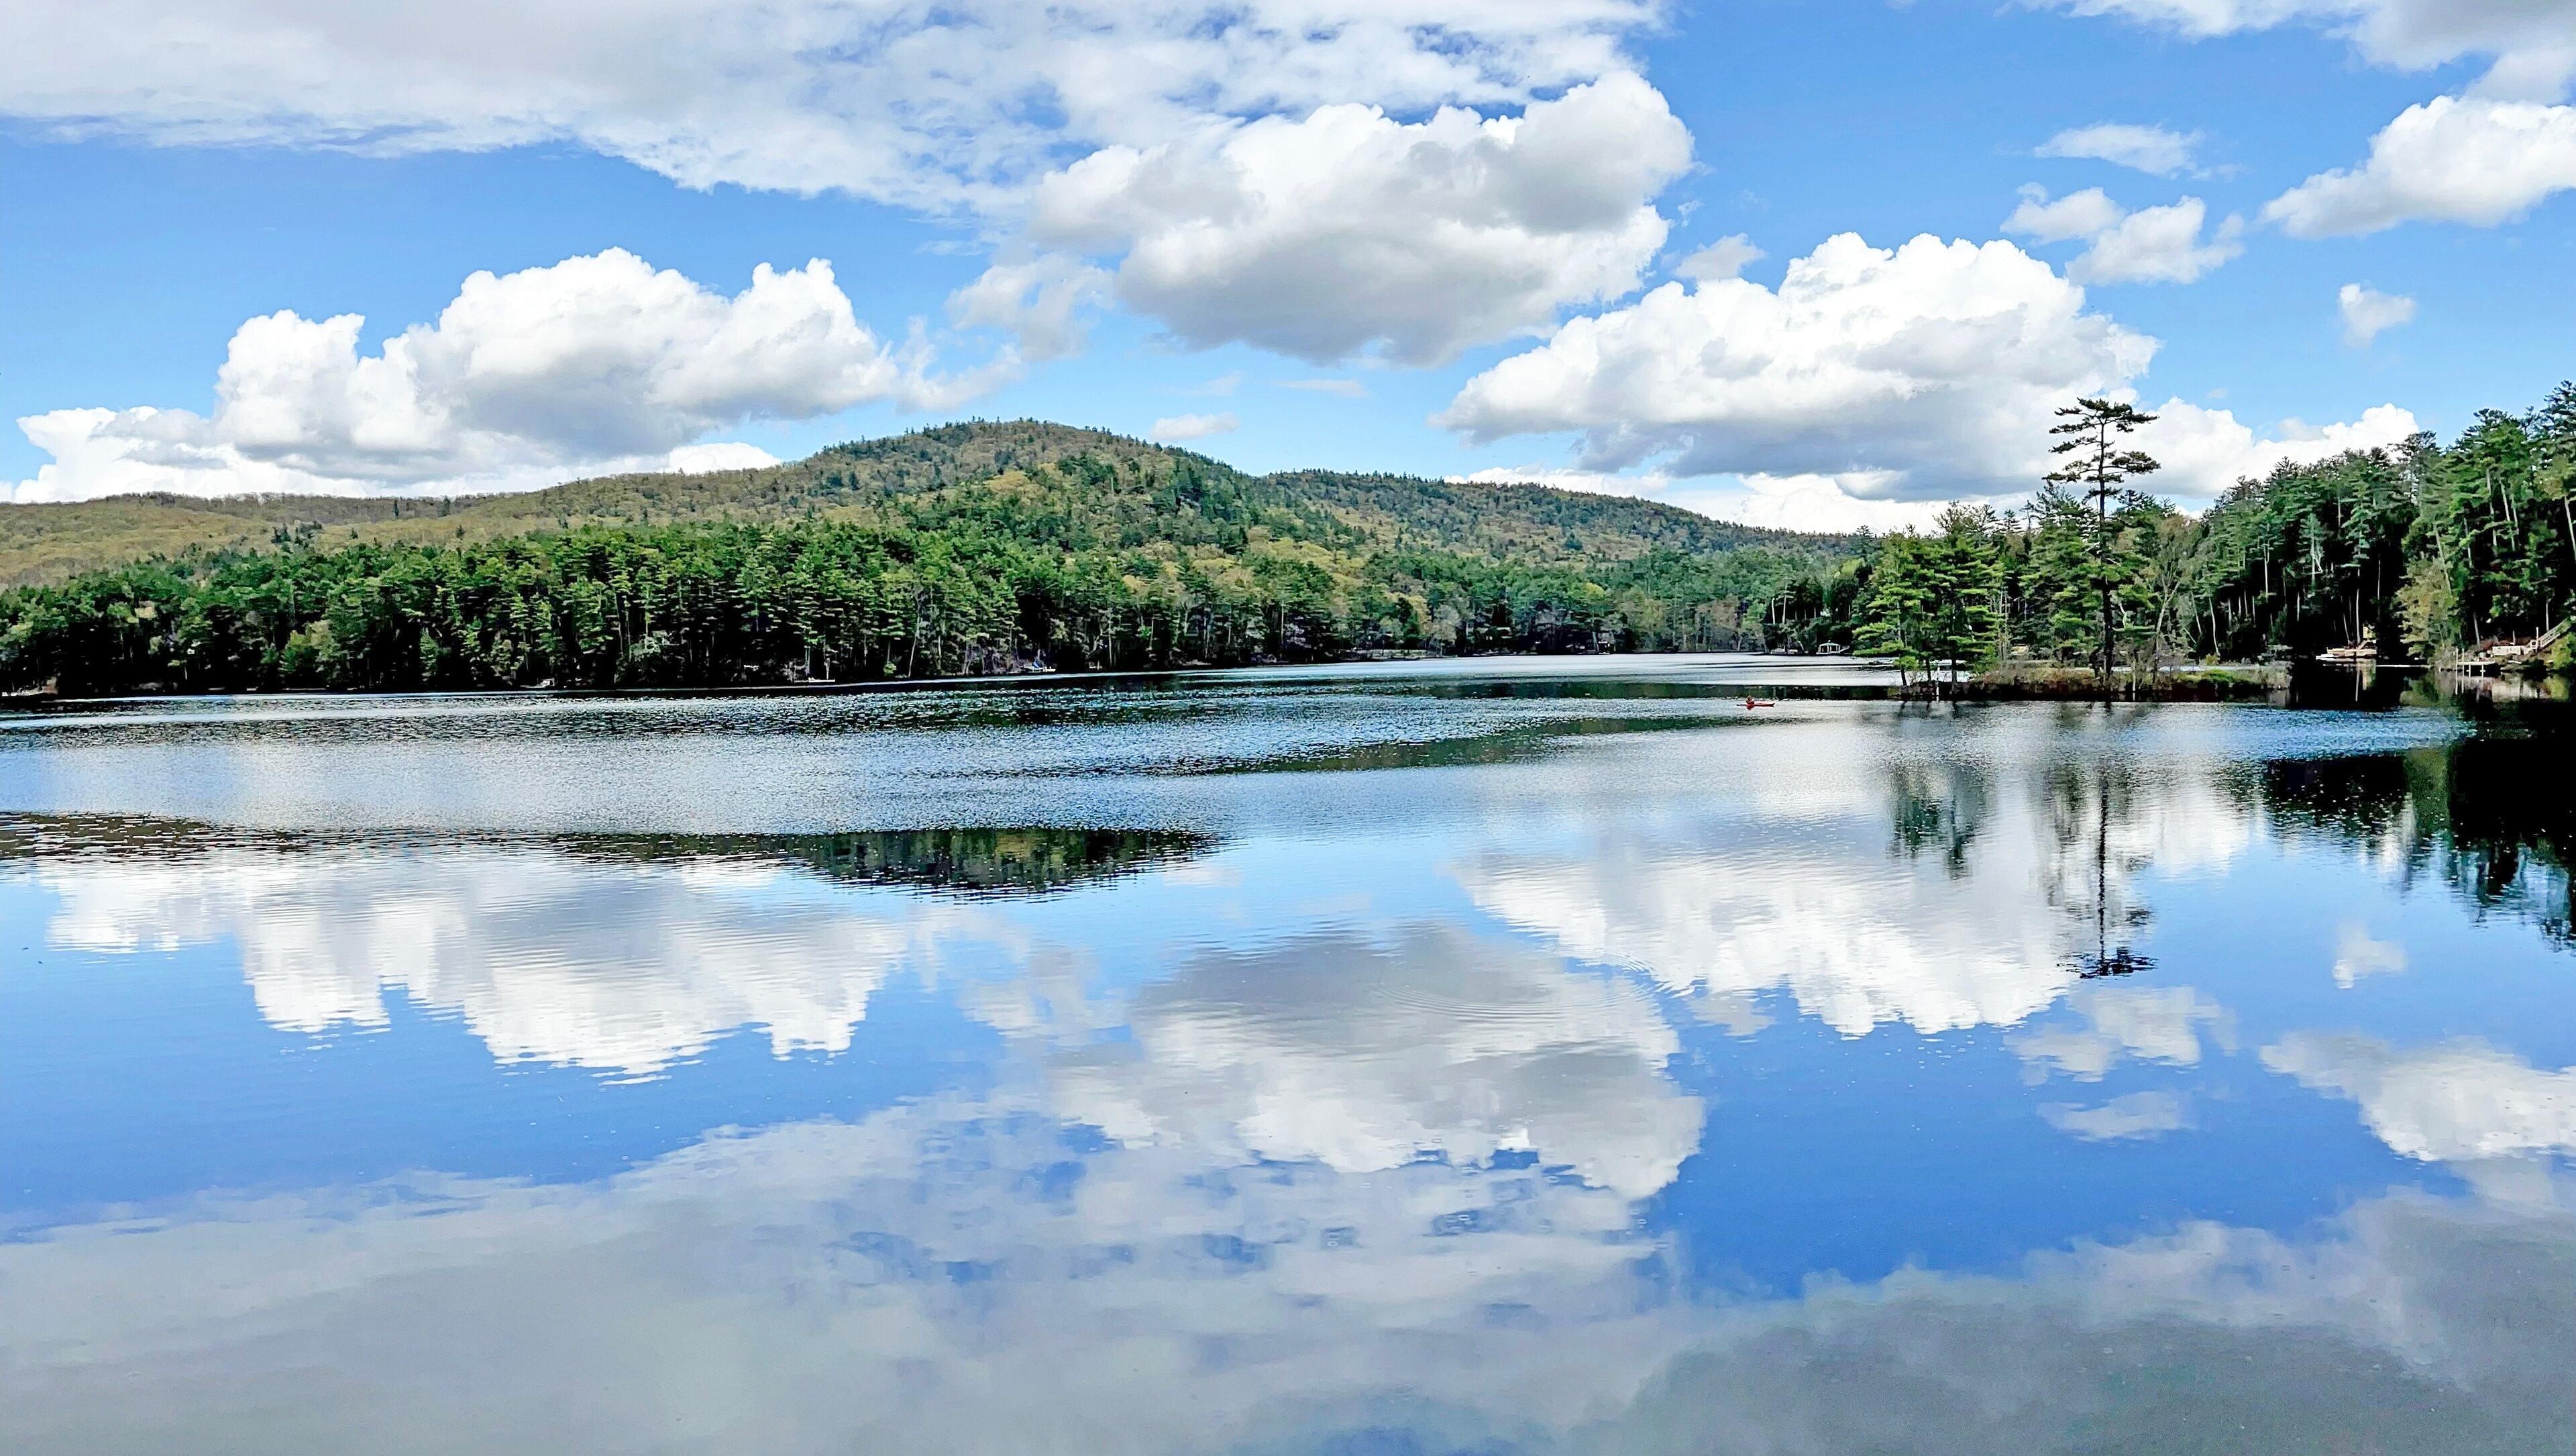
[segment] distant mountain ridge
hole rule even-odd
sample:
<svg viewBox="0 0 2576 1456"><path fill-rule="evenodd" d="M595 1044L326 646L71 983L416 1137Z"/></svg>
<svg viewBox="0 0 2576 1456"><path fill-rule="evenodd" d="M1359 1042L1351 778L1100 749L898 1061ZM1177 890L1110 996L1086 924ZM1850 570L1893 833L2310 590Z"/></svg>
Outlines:
<svg viewBox="0 0 2576 1456"><path fill-rule="evenodd" d="M1201 454L1040 421L959 424L827 449L801 461L753 469L599 477L523 494L444 500L128 500L7 508L1 523L0 687L73 696L233 691L704 688L1042 672L1219 667L1385 654L1806 648L1844 640L1866 569L1852 542L1733 526L1652 501L1525 486L1313 470L1254 477Z"/></svg>
<svg viewBox="0 0 2576 1456"><path fill-rule="evenodd" d="M702 521L775 522L809 517L884 519L917 515L926 502L1084 458L1157 478L1187 477L1256 509L1298 512L1346 531L1355 545L1464 552L1533 561L1624 560L1659 551L1701 556L1750 547L1826 556L1848 549L1849 538L1778 531L1723 522L1663 503L1528 484L1443 481L1394 474L1298 470L1253 476L1206 455L1096 430L1022 420L960 423L830 447L802 460L744 470L628 474L577 480L537 491L446 499L318 496L195 498L150 493L63 504L0 505L0 587L47 583L130 561L263 547L290 533L321 545L472 540L608 525L663 525Z"/></svg>

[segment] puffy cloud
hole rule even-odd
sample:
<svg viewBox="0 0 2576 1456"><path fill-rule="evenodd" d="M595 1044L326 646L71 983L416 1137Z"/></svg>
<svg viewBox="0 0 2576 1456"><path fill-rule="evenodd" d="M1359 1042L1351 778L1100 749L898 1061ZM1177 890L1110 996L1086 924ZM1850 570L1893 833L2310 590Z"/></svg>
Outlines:
<svg viewBox="0 0 2576 1456"><path fill-rule="evenodd" d="M2034 185L2023 188L2021 203L2003 224L2004 230L2044 244L2091 238L2116 226L2125 213L2100 187L2091 188L2052 200L2045 189Z"/></svg>
<svg viewBox="0 0 2576 1456"><path fill-rule="evenodd" d="M2004 230L2045 243L2085 239L2091 246L2067 268L2068 277L2081 282L2193 282L2242 253L2242 219L2229 216L2204 243L2207 209L2202 199L2188 197L2175 204L2127 212L2097 187L2051 201L2043 188L2025 187L2022 202L2004 224Z"/></svg>
<svg viewBox="0 0 2576 1456"><path fill-rule="evenodd" d="M874 400L935 398L946 385L922 377L917 357L887 345L859 321L825 260L784 271L758 266L747 289L731 297L616 249L507 275L472 274L434 323L416 325L362 354L359 315L310 320L284 310L242 324L217 375L215 411L68 409L19 421L28 438L55 458L12 493L18 501L75 499L147 489L189 494L501 489L550 484L574 473L663 466L693 438L750 419L815 417Z"/></svg>
<svg viewBox="0 0 2576 1456"><path fill-rule="evenodd" d="M1294 112L1354 100L1415 112L1451 102L1505 106L1618 69L1623 39L1656 18L1653 0L1392 0L1186 0L1148 7L1109 0L891 0L855 6L830 0L668 0L605 6L572 0L359 9L268 0L29 0L0 19L0 113L76 131L167 142L326 145L390 153L564 143L625 159L697 188L726 184L801 192L831 189L938 211L1006 205L1036 175L1103 144L1154 145L1216 119Z"/></svg>
<svg viewBox="0 0 2576 1456"><path fill-rule="evenodd" d="M1739 278L1663 285L1629 306L1564 323L1543 346L1504 360L1470 380L1435 422L1483 443L1518 434L1582 432L1584 466L1612 470L1669 455L1672 475L1833 476L1852 496L1924 499L2023 492L2041 476L2050 411L2077 395L2113 390L2144 371L2157 344L2086 308L2083 290L2010 243L1943 242L1927 235L1887 251L1846 233L1790 264L1777 291Z"/></svg>
<svg viewBox="0 0 2576 1456"><path fill-rule="evenodd" d="M1238 417L1230 412L1212 413L1189 413L1156 419L1148 431L1151 439L1169 442L1186 442L1234 432L1241 425Z"/></svg>
<svg viewBox="0 0 2576 1456"><path fill-rule="evenodd" d="M1689 162L1691 140L1662 97L1639 77L1619 71L1513 116L1487 118L1455 106L1408 124L1369 104L1327 105L1306 116L1216 126L1162 145L1108 147L1042 180L1029 218L1033 235L1052 245L1125 254L1116 274L1119 296L1194 347L1241 341L1320 362L1373 348L1406 363L1438 362L1465 347L1550 324L1561 307L1624 295L1663 244L1668 225L1649 203Z"/></svg>
<svg viewBox="0 0 2576 1456"><path fill-rule="evenodd" d="M2045 445L2055 409L2084 394L2128 395L2158 344L2087 308L2083 289L2007 241L1981 245L1920 237L1891 252L1842 234L1790 265L1777 291L1739 278L1662 285L1631 305L1567 322L1544 343L1474 376L1435 421L1481 444L1519 434L1580 433L1579 468L1593 479L1655 461L1654 480L1733 475L1741 484L1708 497L1707 509L1759 523L1834 528L1913 523L1927 513L1885 509L1956 498L2017 496L2032 489L2052 464ZM2354 421L2313 428L2292 420L2266 438L2224 412L2173 400L2139 443L2166 463L2158 488L2202 500L2280 463L2398 442L2416 430L2413 415L2387 404Z"/></svg>
<svg viewBox="0 0 2576 1456"><path fill-rule="evenodd" d="M2297 237L2366 234L2417 219L2491 226L2518 218L2557 192L2576 189L2576 108L2560 105L2576 72L2576 7L2540 0L2034 0L2083 14L2117 14L2203 38L2309 20L2348 37L2365 57L2384 64L2423 69L2474 56L2491 57L2494 65L2470 95L2443 97L2409 108L2372 139L2369 158L2358 168L2320 173L2272 201L2262 215Z"/></svg>
<svg viewBox="0 0 2576 1456"><path fill-rule="evenodd" d="M1659 20L1661 0L1255 0L1138 6L1102 0L891 0L854 6L835 0L670 0L606 9L580 0L363 13L275 0L111 0L87 7L42 0L0 20L0 113L65 131L191 144L319 145L386 154L565 143L635 162L689 186L847 192L946 218L971 217L1005 241L1002 260L950 300L959 326L1004 328L1018 339L1004 360L919 398L937 407L1083 344L1085 307L1109 289L1106 273L1085 256L1031 256L1026 229L1106 259L1125 253L1117 293L1194 346L1238 339L1319 360L1373 346L1413 363L1552 323L1561 308L1624 294L1663 242L1665 222L1648 203L1689 161L1688 133L1632 68L1624 43ZM185 473L259 489L342 489L225 453L225 443L181 422L122 418L94 438L88 419L65 412L40 427L117 488L194 488ZM487 486L537 482L552 461L529 456L489 466Z"/></svg>
<svg viewBox="0 0 2576 1456"><path fill-rule="evenodd" d="M2039 157L2101 160L2157 176L2170 177L2196 170L2193 153L2201 140L2200 133L2179 133L2167 127L2116 123L2103 123L2061 131L2035 150Z"/></svg>
<svg viewBox="0 0 2576 1456"><path fill-rule="evenodd" d="M2576 1153L2576 1067L2549 1073L2477 1039L2461 1039L2404 1052L2368 1035L2294 1033L2262 1051L2263 1064L2312 1088L2336 1093L2359 1103L2365 1124L2394 1151L2422 1161L2461 1161Z"/></svg>
<svg viewBox="0 0 2576 1456"><path fill-rule="evenodd" d="M2489 227L2518 218L2550 197L2576 187L2576 107L2475 98L2443 97L2409 108L2372 139L2369 158L2360 168L2320 173L2268 203L2262 216L2296 236L2317 237L2374 233L2409 221L2430 220Z"/></svg>
<svg viewBox="0 0 2576 1456"><path fill-rule="evenodd" d="M1086 342L1089 324L1082 312L1107 294L1110 280L1106 271L1064 254L1048 254L997 262L948 299L948 316L958 327L992 327L1012 333L1020 357L1042 362L1078 354Z"/></svg>
<svg viewBox="0 0 2576 1456"><path fill-rule="evenodd" d="M2242 220L2232 215L2218 226L2204 243L2202 235L2207 222L2206 204L2199 198L2186 198L2173 205L2140 209L2091 239L2091 247L2069 267L2069 276L2085 282L2193 282L2242 253Z"/></svg>
<svg viewBox="0 0 2576 1456"><path fill-rule="evenodd" d="M2416 313L2416 301L2410 297L2382 293L2358 284L2345 284L2338 293L2338 304L2343 323L2346 344L2356 348L2367 348L2380 332L2411 322Z"/></svg>
<svg viewBox="0 0 2576 1456"><path fill-rule="evenodd" d="M2199 39L2308 21L2346 37L2368 60L2409 69L2429 68L2472 56L2492 57L2493 65L2481 88L2490 94L2540 96L2558 92L2576 72L2576 10L2549 0L2029 0L2080 14L2119 15Z"/></svg>
<svg viewBox="0 0 2576 1456"><path fill-rule="evenodd" d="M2397 446L2419 431L2420 425L2413 413L2393 404L2374 405L2356 420L2315 427L2290 419L2268 436L2260 436L2228 412L2173 399L2155 410L2160 418L2134 437L2165 466L2148 484L2157 490L2195 500L2209 500L2244 478L2261 479L2283 463L2311 463L2344 453Z"/></svg>

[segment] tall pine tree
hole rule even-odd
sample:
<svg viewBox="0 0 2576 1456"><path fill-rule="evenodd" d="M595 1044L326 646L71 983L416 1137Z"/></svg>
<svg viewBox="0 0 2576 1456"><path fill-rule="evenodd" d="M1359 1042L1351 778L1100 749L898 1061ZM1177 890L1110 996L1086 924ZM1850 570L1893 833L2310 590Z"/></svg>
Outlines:
<svg viewBox="0 0 2576 1456"><path fill-rule="evenodd" d="M2082 567L2098 603L2099 648L2097 670L2105 692L2109 690L2114 661L2116 624L2114 598L2129 575L2114 500L2127 502L2126 482L2161 469L2159 462L2143 452L2121 446L2122 438L2157 418L2128 404L2088 397L2055 412L2060 421L2049 432L2058 439L2051 452L2068 458L2067 463L2043 477L2056 491L2090 508L2080 536ZM2043 517L2052 511L2044 491L2041 506Z"/></svg>

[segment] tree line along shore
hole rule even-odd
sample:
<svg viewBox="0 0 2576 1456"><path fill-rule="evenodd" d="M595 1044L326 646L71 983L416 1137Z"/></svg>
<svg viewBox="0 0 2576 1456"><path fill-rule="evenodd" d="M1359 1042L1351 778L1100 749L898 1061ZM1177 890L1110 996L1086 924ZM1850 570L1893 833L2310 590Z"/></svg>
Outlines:
<svg viewBox="0 0 2576 1456"><path fill-rule="evenodd" d="M2145 416L2102 400L2069 405L2056 440L2062 465L2025 512L1954 508L1931 531L1836 537L1749 530L1621 496L1327 472L1250 476L1194 453L1038 422L960 425L841 447L769 470L579 482L526 496L447 502L235 503L210 514L176 501L5 508L0 545L37 541L46 576L0 591L0 691L94 695L302 690L709 688L1053 671L1179 668L1409 653L1860 650L1943 692L1988 682L2185 683L2188 664L2327 655L2470 662L2545 638L2576 604L2576 386L2561 386L2530 413L2484 412L2462 435L2279 468L2193 517L2147 491L2155 466L2124 438Z"/></svg>
<svg viewBox="0 0 2576 1456"><path fill-rule="evenodd" d="M1932 531L1887 537L1871 554L1855 638L1941 688L2074 687L2058 668L2082 667L2098 681L2146 692L2171 679L2184 695L2204 695L2222 683L2192 665L2301 659L2543 671L2567 669L2576 594L2576 385L2562 384L2528 414L2486 410L2451 444L2422 434L2393 449L2354 451L2240 482L2198 517L2177 510L2142 487L2158 464L2126 447L2126 435L2153 418L2103 400L2063 408L2056 447L2065 463L2017 518L1963 505L1945 512Z"/></svg>

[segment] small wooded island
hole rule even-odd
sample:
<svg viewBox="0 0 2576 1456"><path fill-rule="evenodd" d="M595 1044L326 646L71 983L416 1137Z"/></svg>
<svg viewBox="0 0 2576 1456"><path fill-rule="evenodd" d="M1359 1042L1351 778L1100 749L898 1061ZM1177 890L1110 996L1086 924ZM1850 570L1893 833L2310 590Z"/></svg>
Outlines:
<svg viewBox="0 0 2576 1456"><path fill-rule="evenodd" d="M1819 536L1735 526L1651 501L1538 487L1315 471L1250 476L1200 454L1043 422L967 423L848 445L767 469L586 479L534 493L449 500L131 497L0 509L0 691L71 696L293 690L713 688L1027 672L1220 666L1385 654L1716 650L1860 652L1889 659L1936 691L2043 691L2079 676L2145 693L2177 664L2336 656L2565 664L2560 623L2576 600L2576 386L2562 385L2528 416L2488 410L2460 437L2282 467L2192 517L2137 488L2155 464L2120 440L2144 416L2102 400L2061 410L2060 469L2023 514L1955 507L1927 534Z"/></svg>

